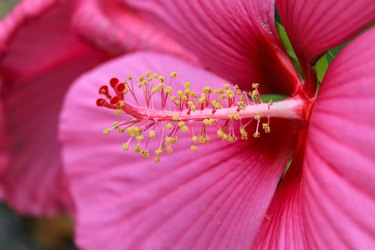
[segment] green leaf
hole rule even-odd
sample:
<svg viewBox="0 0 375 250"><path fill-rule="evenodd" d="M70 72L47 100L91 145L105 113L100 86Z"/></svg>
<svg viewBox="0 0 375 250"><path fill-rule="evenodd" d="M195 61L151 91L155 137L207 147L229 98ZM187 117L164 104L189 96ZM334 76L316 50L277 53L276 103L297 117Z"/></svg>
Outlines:
<svg viewBox="0 0 375 250"><path fill-rule="evenodd" d="M316 62L315 66L314 66L317 78L320 83L321 83L324 76L327 70L329 65L327 57L328 52L327 54L323 56Z"/></svg>
<svg viewBox="0 0 375 250"><path fill-rule="evenodd" d="M266 95L261 95L262 101L265 103L269 102L271 100L275 102L276 101L280 101L285 99L289 97L290 96L285 95L273 94L264 94Z"/></svg>
<svg viewBox="0 0 375 250"><path fill-rule="evenodd" d="M283 26L278 22L276 22L276 26L279 36L284 47L287 53L291 59L294 65L301 77L302 77L302 71L297 57L291 43Z"/></svg>

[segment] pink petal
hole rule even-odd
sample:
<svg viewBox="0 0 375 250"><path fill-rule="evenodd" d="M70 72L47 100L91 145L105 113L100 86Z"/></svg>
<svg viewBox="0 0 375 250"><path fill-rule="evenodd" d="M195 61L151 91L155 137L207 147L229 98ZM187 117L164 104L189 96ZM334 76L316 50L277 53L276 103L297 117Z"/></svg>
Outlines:
<svg viewBox="0 0 375 250"><path fill-rule="evenodd" d="M315 0L306 1L294 0L277 0L277 9L290 39L296 52L304 64L308 64L317 59L320 55L344 42L356 34L372 22L375 21L375 3L371 0L359 0L355 1L347 0L335 1L337 0L327 0L323 1Z"/></svg>
<svg viewBox="0 0 375 250"><path fill-rule="evenodd" d="M158 24L171 34L174 38L187 48L199 56L202 62L217 74L245 88L254 82L260 82L265 91L285 93L291 93L296 90L299 80L298 75L280 43L274 24L274 0L256 0L250 1L246 0L232 1L221 0L207 1L192 0L188 1L176 1L170 0L166 1L150 0L141 1L135 0L124 0L144 13L144 16Z"/></svg>
<svg viewBox="0 0 375 250"><path fill-rule="evenodd" d="M375 224L370 220L375 210L374 194L375 172L373 168L375 160L375 132L372 124L375 119L375 115L372 111L375 104L374 98L375 90L374 86L375 74L373 70L375 63L374 57L375 49L369 45L375 43L375 28L349 45L336 59L329 70L325 78L312 115L306 147L304 161L294 155L293 163L282 182L268 210L256 240L255 248L260 249L370 249L374 248ZM303 149L303 145L299 145L297 149Z"/></svg>
<svg viewBox="0 0 375 250"><path fill-rule="evenodd" d="M23 0L20 4L16 5L15 9L7 16L0 22L0 55L7 49L8 45L12 38L15 34L20 26L24 25L29 19L37 18L54 6L58 5L59 0Z"/></svg>
<svg viewBox="0 0 375 250"><path fill-rule="evenodd" d="M304 166L304 184L302 207L307 241L313 249L373 249L375 245L375 224L373 219L375 208L375 129L374 125L375 117L374 109L375 105L375 70L375 29L373 28L354 41L342 51L331 66L325 78L312 115L309 134L307 142Z"/></svg>
<svg viewBox="0 0 375 250"><path fill-rule="evenodd" d="M292 168L294 169L289 169L288 173L282 182L275 195L263 220L262 226L258 233L256 241L253 248L256 249L293 249L300 250L305 249L305 243L303 231L303 222L300 211L301 207L301 174L300 169ZM294 166L298 168L302 166ZM294 171L291 175L290 171Z"/></svg>
<svg viewBox="0 0 375 250"><path fill-rule="evenodd" d="M96 46L114 54L120 54L126 52L138 50L150 50L166 52L179 56L192 61L198 61L195 57L165 33L157 28L151 23L146 21L136 12L125 4L122 3L117 0L97 0L89 1L81 0L75 13L73 20L73 24L78 32L85 38Z"/></svg>
<svg viewBox="0 0 375 250"><path fill-rule="evenodd" d="M63 97L67 88L74 79L83 72L99 63L102 59L99 55L76 38L71 32L69 25L69 20L74 3L70 1L58 1L47 8L39 1L25 1L0 24L1 27L12 27L12 22L16 23L15 30L9 29L12 34L7 39L7 49L0 62L1 70L1 77L4 81L2 96L4 103L6 138L10 145L6 153L10 155L9 164L6 170L1 173L0 180L0 188L5 194L5 200L18 212L29 214L43 214L50 215L62 210L64 206L65 196L64 181L61 175L59 147L57 140L57 120ZM33 6L38 7L43 6L43 11L39 12L35 10L31 15L29 10Z"/></svg>
<svg viewBox="0 0 375 250"><path fill-rule="evenodd" d="M199 88L206 85L221 86L225 81L208 72L201 70L169 56L153 54L135 54L130 56L119 58L96 69L77 80L66 97L61 119L60 133L63 146L64 168L68 177L76 210L77 232L76 239L82 249L170 249L174 247L178 249L248 249L251 245L287 160L291 154L295 139L295 125L281 120L283 127L275 120L271 137L265 136L250 144L244 141L231 144L219 140L212 136L213 142L200 147L196 153L189 150L188 138L180 138L171 155L163 155L160 164L156 164L150 159L145 160L131 152L122 152L121 145L127 137L118 134L102 135L101 131L114 122L116 118L111 111L101 110L95 106L99 86L114 76L122 78L131 73L135 78L149 70L167 75L172 71L178 72L178 77L174 83L180 86L187 80L192 81Z"/></svg>

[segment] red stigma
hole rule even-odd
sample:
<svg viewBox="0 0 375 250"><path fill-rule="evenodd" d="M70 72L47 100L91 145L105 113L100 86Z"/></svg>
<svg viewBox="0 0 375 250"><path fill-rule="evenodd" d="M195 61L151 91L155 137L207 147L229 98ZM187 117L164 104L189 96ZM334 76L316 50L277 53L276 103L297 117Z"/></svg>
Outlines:
<svg viewBox="0 0 375 250"><path fill-rule="evenodd" d="M105 85L104 85L100 87L99 90L99 94L103 95L107 95L105 96L109 95L109 90L107 86Z"/></svg>
<svg viewBox="0 0 375 250"><path fill-rule="evenodd" d="M120 100L120 98L116 96L114 97L110 100L110 104L117 104Z"/></svg>
<svg viewBox="0 0 375 250"><path fill-rule="evenodd" d="M104 99L100 98L98 100L97 98L96 104L97 106L102 107L106 102Z"/></svg>
<svg viewBox="0 0 375 250"><path fill-rule="evenodd" d="M112 88L115 88L116 86L119 82L120 81L116 78L112 78L110 81L110 84Z"/></svg>
<svg viewBox="0 0 375 250"><path fill-rule="evenodd" d="M118 92L123 92L124 91L126 87L124 83L120 83L122 84L117 85L116 90Z"/></svg>

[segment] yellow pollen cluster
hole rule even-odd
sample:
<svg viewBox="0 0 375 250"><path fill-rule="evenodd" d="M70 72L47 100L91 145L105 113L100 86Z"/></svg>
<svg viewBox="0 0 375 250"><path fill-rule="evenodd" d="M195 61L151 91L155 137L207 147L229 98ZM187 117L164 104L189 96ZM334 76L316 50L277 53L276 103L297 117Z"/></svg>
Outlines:
<svg viewBox="0 0 375 250"><path fill-rule="evenodd" d="M192 90L193 83L189 81L183 83L183 89L173 91L172 82L177 76L176 72L169 73L169 81L162 75L148 71L143 75L139 76L133 84L133 77L129 74L124 82L120 82L116 79L111 79L110 84L114 90L115 96L110 95L107 87L102 87L98 94L103 95L107 98L96 101L98 105L113 109L116 116L129 116L126 120L119 122L113 122L112 127L102 130L105 135L116 129L120 133L126 132L129 140L122 144L122 150L128 151L131 143L135 143L133 151L146 158L150 157L149 146L154 145L152 141L157 143L156 150L151 151L155 162L160 162L162 153L173 153L173 147L179 140L178 134L191 134L189 143L191 151L197 151L199 143L203 144L208 143L213 139L209 136L214 130L220 139L233 143L239 139L248 140L249 126L252 121L256 121L256 128L252 135L255 139L261 136L260 128L266 133L271 133L270 118L258 112L249 117L247 108L253 105L262 104L262 100L258 90L260 83L253 83L251 91L242 91L236 84L233 88L230 84L225 84L222 88L214 89L209 86L204 86L199 94ZM155 96L160 96L161 101L153 102ZM268 110L272 105L272 100L268 104ZM142 90L137 91L137 87ZM200 127L197 131L196 126Z"/></svg>

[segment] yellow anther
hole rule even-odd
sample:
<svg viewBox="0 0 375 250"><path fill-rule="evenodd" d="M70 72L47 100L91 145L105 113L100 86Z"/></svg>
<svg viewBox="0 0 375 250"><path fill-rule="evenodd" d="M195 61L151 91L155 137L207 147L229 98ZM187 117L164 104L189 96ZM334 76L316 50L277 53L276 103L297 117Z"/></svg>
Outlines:
<svg viewBox="0 0 375 250"><path fill-rule="evenodd" d="M198 138L197 136L193 136L192 135L191 140L193 143L197 142Z"/></svg>
<svg viewBox="0 0 375 250"><path fill-rule="evenodd" d="M103 131L103 134L109 134L111 130L109 128L105 128Z"/></svg>
<svg viewBox="0 0 375 250"><path fill-rule="evenodd" d="M267 133L271 133L271 131L270 127L268 123L263 123L262 126L266 134Z"/></svg>
<svg viewBox="0 0 375 250"><path fill-rule="evenodd" d="M183 132L187 132L189 130L188 125L187 127L186 125L182 127L181 130Z"/></svg>
<svg viewBox="0 0 375 250"><path fill-rule="evenodd" d="M261 119L262 115L262 113L261 112L257 113L254 117L254 119L258 121L259 120Z"/></svg>
<svg viewBox="0 0 375 250"><path fill-rule="evenodd" d="M119 104L120 107L124 107L125 106L125 102L124 101L120 101Z"/></svg>
<svg viewBox="0 0 375 250"><path fill-rule="evenodd" d="M112 125L112 127L116 127L119 123L120 122L113 122Z"/></svg>
<svg viewBox="0 0 375 250"><path fill-rule="evenodd" d="M173 115L172 118L173 121L178 121L179 120L179 116L177 115Z"/></svg>
<svg viewBox="0 0 375 250"><path fill-rule="evenodd" d="M137 144L134 148L134 152L137 153L139 153L141 150L140 146L138 145Z"/></svg>
<svg viewBox="0 0 375 250"><path fill-rule="evenodd" d="M237 103L241 110L245 110L246 108L246 106L244 102L242 101L240 101Z"/></svg>
<svg viewBox="0 0 375 250"><path fill-rule="evenodd" d="M197 151L198 147L194 145L191 145L190 148L192 151Z"/></svg>
<svg viewBox="0 0 375 250"><path fill-rule="evenodd" d="M233 99L234 98L234 94L231 90L227 90L226 92L226 96L228 96L228 97Z"/></svg>
<svg viewBox="0 0 375 250"><path fill-rule="evenodd" d="M186 82L184 85L185 88L187 89L191 87L192 85L192 83L190 82Z"/></svg>
<svg viewBox="0 0 375 250"><path fill-rule="evenodd" d="M137 127L132 126L132 127L127 128L127 133L128 133L130 137L134 137L137 136L138 132L139 131L135 128Z"/></svg>
<svg viewBox="0 0 375 250"><path fill-rule="evenodd" d="M228 136L227 140L230 142L235 142L236 138L235 136Z"/></svg>
<svg viewBox="0 0 375 250"><path fill-rule="evenodd" d="M160 149L156 149L158 150L155 150L155 154L158 155L160 155L164 152Z"/></svg>
<svg viewBox="0 0 375 250"><path fill-rule="evenodd" d="M259 83L253 83L252 86L253 89L257 89L259 87Z"/></svg>
<svg viewBox="0 0 375 250"><path fill-rule="evenodd" d="M260 134L257 130L253 135L254 138L259 138L260 136Z"/></svg>
<svg viewBox="0 0 375 250"><path fill-rule="evenodd" d="M172 144L176 144L178 141L178 137L175 137L174 139L173 137Z"/></svg>
<svg viewBox="0 0 375 250"><path fill-rule="evenodd" d="M174 78L177 77L177 73L175 72L171 72L170 74L170 78Z"/></svg>
<svg viewBox="0 0 375 250"><path fill-rule="evenodd" d="M175 100L175 104L178 105L180 105L181 101L180 103L180 100Z"/></svg>
<svg viewBox="0 0 375 250"><path fill-rule="evenodd" d="M236 93L240 95L242 92L238 85L236 84L234 87Z"/></svg>
<svg viewBox="0 0 375 250"><path fill-rule="evenodd" d="M160 159L157 155L154 159L155 162L158 163L160 162Z"/></svg>
<svg viewBox="0 0 375 250"><path fill-rule="evenodd" d="M225 133L221 130L219 130L218 129L217 134L221 139L222 137L224 134Z"/></svg>
<svg viewBox="0 0 375 250"><path fill-rule="evenodd" d="M196 109L196 107L192 101L188 101L187 104L191 110L195 111Z"/></svg>
<svg viewBox="0 0 375 250"><path fill-rule="evenodd" d="M221 88L217 89L215 89L214 92L215 95L222 94L224 93L224 90Z"/></svg>
<svg viewBox="0 0 375 250"><path fill-rule="evenodd" d="M127 85L124 90L124 93L128 93L130 90L130 89ZM123 101L120 101L120 108L121 106L121 102ZM125 102L124 103L125 105Z"/></svg>
<svg viewBox="0 0 375 250"><path fill-rule="evenodd" d="M150 77L151 75L151 71L147 71L146 74L147 77Z"/></svg>
<svg viewBox="0 0 375 250"><path fill-rule="evenodd" d="M208 94L212 92L212 88L208 86L207 86L203 88L203 92L208 93Z"/></svg>
<svg viewBox="0 0 375 250"><path fill-rule="evenodd" d="M224 89L227 90L231 87L230 86L229 84L224 84Z"/></svg>
<svg viewBox="0 0 375 250"><path fill-rule="evenodd" d="M203 143L207 143L211 141L211 138L207 136L208 137L205 137L201 135L197 138L199 139L200 143L205 144Z"/></svg>
<svg viewBox="0 0 375 250"><path fill-rule="evenodd" d="M223 108L222 107L221 104L220 104L215 100L214 100L211 102L214 107L214 108L219 109Z"/></svg>
<svg viewBox="0 0 375 250"><path fill-rule="evenodd" d="M269 99L268 105L268 109L270 109L270 108L273 104L272 98L270 101Z"/></svg>
<svg viewBox="0 0 375 250"><path fill-rule="evenodd" d="M200 98L198 99L198 103L201 104L205 103L207 99L207 97L205 93L202 93Z"/></svg>
<svg viewBox="0 0 375 250"><path fill-rule="evenodd" d="M172 153L172 151L173 151L171 146L168 146L166 147L167 153Z"/></svg>
<svg viewBox="0 0 375 250"><path fill-rule="evenodd" d="M152 93L157 93L160 89L159 90L158 86L156 86L152 88Z"/></svg>
<svg viewBox="0 0 375 250"><path fill-rule="evenodd" d="M172 88L173 87L170 86L166 87L164 91L166 94L170 94L172 90Z"/></svg>
<svg viewBox="0 0 375 250"><path fill-rule="evenodd" d="M165 141L168 143L172 144L174 140L173 138L168 136L168 137L165 138Z"/></svg>
<svg viewBox="0 0 375 250"><path fill-rule="evenodd" d="M142 156L147 159L148 157L149 159L149 154L147 150L142 150L141 153Z"/></svg>
<svg viewBox="0 0 375 250"><path fill-rule="evenodd" d="M203 120L203 124L207 126L207 125L212 126L215 120L212 118L207 119L207 118Z"/></svg>
<svg viewBox="0 0 375 250"><path fill-rule="evenodd" d="M251 95L252 99L253 98L257 97L258 93L258 91L257 90L253 90L250 95Z"/></svg>
<svg viewBox="0 0 375 250"><path fill-rule="evenodd" d="M178 90L177 93L177 94L180 99L183 95L184 97L184 94L182 90Z"/></svg>
<svg viewBox="0 0 375 250"><path fill-rule="evenodd" d="M176 99L176 97L174 96L170 96L170 99L173 103Z"/></svg>
<svg viewBox="0 0 375 250"><path fill-rule="evenodd" d="M150 130L149 132L149 136L150 138L154 138L156 136L156 132L154 130Z"/></svg>
<svg viewBox="0 0 375 250"><path fill-rule="evenodd" d="M174 126L170 123L167 123L166 128L168 129L172 129L173 127Z"/></svg>
<svg viewBox="0 0 375 250"><path fill-rule="evenodd" d="M114 113L116 116L120 116L122 112L122 110L120 109L116 109L114 112Z"/></svg>
<svg viewBox="0 0 375 250"><path fill-rule="evenodd" d="M164 76L159 76L159 81L163 83L165 82L165 80Z"/></svg>
<svg viewBox="0 0 375 250"><path fill-rule="evenodd" d="M138 135L137 137L136 135L136 139L139 143L140 142L144 140L144 136L140 135Z"/></svg>
<svg viewBox="0 0 375 250"><path fill-rule="evenodd" d="M183 128L181 127L185 126L185 122L181 121L177 123L179 128Z"/></svg>
<svg viewBox="0 0 375 250"><path fill-rule="evenodd" d="M132 75L128 75L127 78L130 80L132 80Z"/></svg>
<svg viewBox="0 0 375 250"><path fill-rule="evenodd" d="M156 78L160 78L159 77L158 73L153 73L153 78L158 79Z"/></svg>
<svg viewBox="0 0 375 250"><path fill-rule="evenodd" d="M248 135L247 131L243 128L240 128L241 139L243 140L247 140L248 139Z"/></svg>
<svg viewBox="0 0 375 250"><path fill-rule="evenodd" d="M129 149L129 145L126 143L125 142L122 146L122 150L125 151L127 151Z"/></svg>
<svg viewBox="0 0 375 250"><path fill-rule="evenodd" d="M122 127L118 127L117 129L119 133L122 133L126 130Z"/></svg>
<svg viewBox="0 0 375 250"><path fill-rule="evenodd" d="M200 135L198 138L198 140L201 142L199 143L204 143L205 141L205 140L204 136Z"/></svg>
<svg viewBox="0 0 375 250"><path fill-rule="evenodd" d="M240 116L236 113L232 114L229 114L228 117L229 119L234 120L239 120L240 118Z"/></svg>

